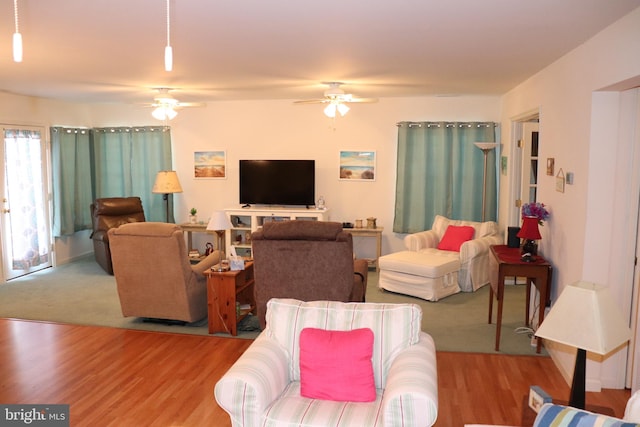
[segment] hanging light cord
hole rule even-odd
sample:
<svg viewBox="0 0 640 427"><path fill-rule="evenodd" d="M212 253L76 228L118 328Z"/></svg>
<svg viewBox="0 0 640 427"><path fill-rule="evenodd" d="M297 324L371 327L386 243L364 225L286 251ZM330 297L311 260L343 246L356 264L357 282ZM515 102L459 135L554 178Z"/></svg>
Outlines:
<svg viewBox="0 0 640 427"><path fill-rule="evenodd" d="M13 34L13 38L12 42L13 46L13 60L18 63L22 62L23 56L22 37L19 31L19 25L18 4L18 0L14 0L14 13L15 33Z"/></svg>
<svg viewBox="0 0 640 427"><path fill-rule="evenodd" d="M166 0L166 14L167 36L167 44L165 48L165 56L164 60L165 64L165 71L172 71L173 63L173 56L172 49L170 43L170 0Z"/></svg>
<svg viewBox="0 0 640 427"><path fill-rule="evenodd" d="M14 15L15 29L15 33L19 33L19 24L18 5L18 0L14 0Z"/></svg>
<svg viewBox="0 0 640 427"><path fill-rule="evenodd" d="M168 0L166 2L166 16L167 36L167 46L170 46L170 1Z"/></svg>

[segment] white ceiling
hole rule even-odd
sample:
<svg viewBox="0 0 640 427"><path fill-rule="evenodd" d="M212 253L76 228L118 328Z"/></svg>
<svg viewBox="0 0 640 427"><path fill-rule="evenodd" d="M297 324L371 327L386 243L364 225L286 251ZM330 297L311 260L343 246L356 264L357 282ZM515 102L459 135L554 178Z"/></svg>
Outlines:
<svg viewBox="0 0 640 427"><path fill-rule="evenodd" d="M152 101L154 87L175 87L174 95L182 101L202 101L260 99L303 99L320 97L326 81L344 81L346 91L364 97L380 97L438 95L501 95L640 5L640 0L220 0L171 0L171 43L174 53L174 71L165 73L163 57L166 40L166 0L19 0L20 31L24 41L24 62L12 62L11 40L14 29L13 0L0 0L0 91L81 102L135 103Z"/></svg>

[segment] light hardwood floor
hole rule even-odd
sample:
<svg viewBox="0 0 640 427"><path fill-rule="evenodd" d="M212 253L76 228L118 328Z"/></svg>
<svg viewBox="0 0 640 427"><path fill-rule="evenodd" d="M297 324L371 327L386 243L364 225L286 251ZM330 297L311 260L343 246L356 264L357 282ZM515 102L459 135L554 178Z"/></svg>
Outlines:
<svg viewBox="0 0 640 427"><path fill-rule="evenodd" d="M6 319L0 319L0 403L70 404L71 426L230 426L228 415L214 402L213 388L218 379L250 344L249 340L151 332ZM523 397L527 394L530 385L538 385L556 398L568 398L569 389L549 357L438 352L439 413L437 427L460 427L467 423L490 423L516 426L520 424ZM629 390L607 390L601 393L587 393L587 403L610 407L621 417L630 394Z"/></svg>

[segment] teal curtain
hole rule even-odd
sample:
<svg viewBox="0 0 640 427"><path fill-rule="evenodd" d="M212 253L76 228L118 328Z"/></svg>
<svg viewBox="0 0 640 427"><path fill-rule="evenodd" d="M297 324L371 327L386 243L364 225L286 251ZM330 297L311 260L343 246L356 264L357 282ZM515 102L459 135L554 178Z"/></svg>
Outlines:
<svg viewBox="0 0 640 427"><path fill-rule="evenodd" d="M141 198L147 221L166 221L166 207L161 194L155 194L151 192L157 172L172 169L170 128L164 127L147 127L95 128L91 130L93 152L94 174L93 178L95 198L108 197L122 197L137 196ZM169 196L169 211L173 213L173 199Z"/></svg>
<svg viewBox="0 0 640 427"><path fill-rule="evenodd" d="M166 208L161 195L150 193L158 171L172 169L170 127L161 127L131 127L80 129L57 127L51 129L53 192L53 233L57 237L92 228L89 206L95 198L137 196L141 198L147 221L166 221ZM174 209L171 203L170 210Z"/></svg>
<svg viewBox="0 0 640 427"><path fill-rule="evenodd" d="M454 219L480 221L482 217L482 191L484 163L484 153L473 143L478 142L498 142L499 128L497 124L492 122L453 123L447 122L400 122L398 126L397 169L395 210L393 231L399 233L412 233L430 229L435 215L442 215ZM487 157L486 201L485 220L495 220L497 215L497 161L498 155L497 150L491 150Z"/></svg>
<svg viewBox="0 0 640 427"><path fill-rule="evenodd" d="M54 236L70 235L79 231L91 228L91 217L89 207L94 198L92 189L90 143L89 130L57 127L51 127L51 132L53 215L52 227Z"/></svg>

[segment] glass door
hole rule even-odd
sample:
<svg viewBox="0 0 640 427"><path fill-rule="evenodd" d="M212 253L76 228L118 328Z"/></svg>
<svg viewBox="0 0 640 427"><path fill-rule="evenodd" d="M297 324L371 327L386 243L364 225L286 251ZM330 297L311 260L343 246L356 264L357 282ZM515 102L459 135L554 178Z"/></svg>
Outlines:
<svg viewBox="0 0 640 427"><path fill-rule="evenodd" d="M2 148L3 170L1 176L2 182L0 198L2 202L0 220L2 232L1 239L3 280L9 280L51 266L52 262L49 213L47 200L48 186L47 152L45 142L42 138L43 129L23 126L3 126L3 141Z"/></svg>
<svg viewBox="0 0 640 427"><path fill-rule="evenodd" d="M537 202L538 175L539 159L538 161L539 139L538 123L529 122L523 124L523 134L521 142L522 154L522 174L521 203Z"/></svg>

